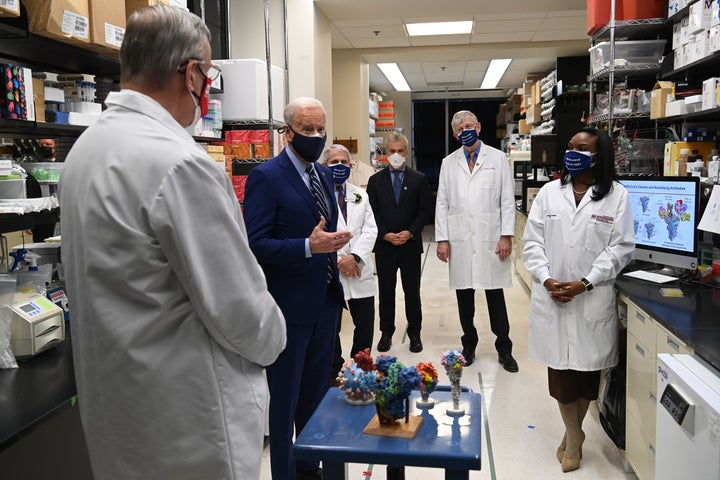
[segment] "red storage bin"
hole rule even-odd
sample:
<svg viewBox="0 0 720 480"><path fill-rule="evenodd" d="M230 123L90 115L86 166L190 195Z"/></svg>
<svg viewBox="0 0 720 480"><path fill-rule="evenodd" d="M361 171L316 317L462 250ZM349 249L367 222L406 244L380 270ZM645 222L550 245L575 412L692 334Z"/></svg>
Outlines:
<svg viewBox="0 0 720 480"><path fill-rule="evenodd" d="M588 35L592 35L595 33L608 23L610 19L611 0L587 0L587 21ZM615 18L618 20L623 18L623 3L629 0L616 0L615 5ZM644 0L637 0L638 2L642 2Z"/></svg>
<svg viewBox="0 0 720 480"><path fill-rule="evenodd" d="M625 20L652 18L665 18L668 6L668 0L623 0L622 11L622 18Z"/></svg>

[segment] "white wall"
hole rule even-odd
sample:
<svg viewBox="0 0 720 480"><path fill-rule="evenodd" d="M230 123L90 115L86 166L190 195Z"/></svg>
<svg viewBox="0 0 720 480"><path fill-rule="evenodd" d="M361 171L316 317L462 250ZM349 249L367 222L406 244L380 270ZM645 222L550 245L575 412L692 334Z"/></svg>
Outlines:
<svg viewBox="0 0 720 480"><path fill-rule="evenodd" d="M369 66L361 59L359 55L351 50L334 50L332 54L333 114L334 125L333 138L350 139L348 138L358 139L358 153L353 155L354 160L363 162L369 165L370 152L369 123Z"/></svg>

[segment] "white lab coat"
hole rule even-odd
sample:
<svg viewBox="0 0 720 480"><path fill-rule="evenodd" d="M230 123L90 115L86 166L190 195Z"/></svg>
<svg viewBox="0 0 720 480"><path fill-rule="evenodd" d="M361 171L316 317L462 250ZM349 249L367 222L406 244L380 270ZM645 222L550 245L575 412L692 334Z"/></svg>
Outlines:
<svg viewBox="0 0 720 480"><path fill-rule="evenodd" d="M243 219L227 174L213 162L164 108L149 97L128 89L108 95L106 110L96 124L81 135L66 160L59 189L63 235L62 255L71 310L72 342L80 412L95 479L172 479L259 479L267 392L263 366L272 363L285 347L286 335L283 315L268 292L264 275L248 246Z"/></svg>
<svg viewBox="0 0 720 480"><path fill-rule="evenodd" d="M618 358L616 308L614 286L615 277L631 261L634 251L634 236L632 212L627 193L623 186L615 182L611 191L601 201L592 201L588 192L576 208L571 183L562 186L559 179L543 186L533 203L523 237L524 243L523 260L532 277L529 331L529 357L556 369L570 369L582 371L595 371L616 365ZM559 281L577 281L585 277L594 287L592 291L578 295L567 304L553 301L543 284L549 277Z"/></svg>
<svg viewBox="0 0 720 480"><path fill-rule="evenodd" d="M435 241L449 241L450 248L449 271L449 285L451 289L494 289L512 287L512 274L510 256L502 262L495 251L501 236L514 235L515 215L514 182L507 157L502 151L481 143L475 166L471 175L462 147L444 158L441 165L435 215Z"/></svg>
<svg viewBox="0 0 720 480"><path fill-rule="evenodd" d="M344 295L346 300L353 298L355 299L375 296L376 286L372 254L378 231L373 212L365 190L346 181L346 189L347 223L340 213L338 219L337 231L349 230L354 237L338 252L338 259L346 255L354 253L362 259L361 278L350 278L340 275L341 282L344 290Z"/></svg>

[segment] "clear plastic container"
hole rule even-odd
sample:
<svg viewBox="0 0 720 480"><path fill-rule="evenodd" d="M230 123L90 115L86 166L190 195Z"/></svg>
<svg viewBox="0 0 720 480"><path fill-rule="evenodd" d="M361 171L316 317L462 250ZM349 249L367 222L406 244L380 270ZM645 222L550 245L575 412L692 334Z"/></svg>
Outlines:
<svg viewBox="0 0 720 480"><path fill-rule="evenodd" d="M637 64L658 63L662 57L666 42L666 39L654 40L615 41L615 65L630 65ZM610 54L610 42L601 42L596 45L589 48L591 69L592 73L594 74L603 69L610 66L611 59Z"/></svg>
<svg viewBox="0 0 720 480"><path fill-rule="evenodd" d="M37 181L49 181L56 182L59 180L64 163L62 162L31 162L29 163L24 163L23 166L29 174L30 173Z"/></svg>

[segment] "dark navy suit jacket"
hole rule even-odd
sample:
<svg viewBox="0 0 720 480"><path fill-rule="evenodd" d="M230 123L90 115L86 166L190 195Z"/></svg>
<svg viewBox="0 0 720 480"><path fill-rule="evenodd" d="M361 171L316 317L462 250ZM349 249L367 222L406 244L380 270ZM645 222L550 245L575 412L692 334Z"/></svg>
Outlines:
<svg viewBox="0 0 720 480"><path fill-rule="evenodd" d="M309 258L305 258L305 241L321 219L312 194L299 175L284 149L279 155L252 169L247 181L244 200L244 216L250 247L265 273L269 290L282 310L288 324L311 324L315 319L312 314L327 307L328 299L340 306L344 304L342 287L338 277L336 253L328 254L314 254ZM316 162L315 167L323 185L330 209L330 219L326 219L329 231L336 231L338 209L334 195L331 171ZM327 283L327 256L331 256L334 274L331 284Z"/></svg>

